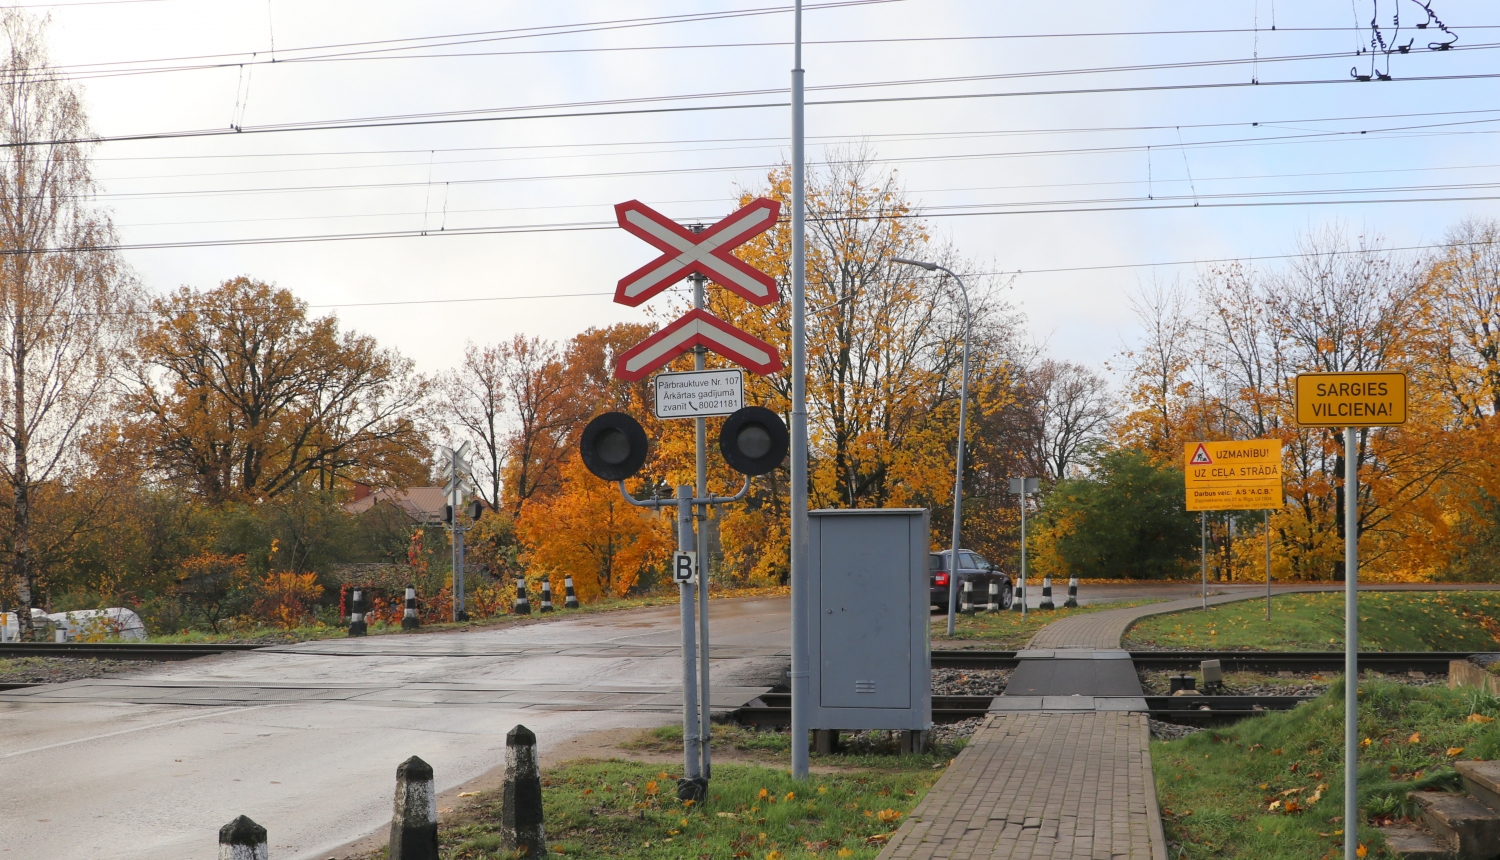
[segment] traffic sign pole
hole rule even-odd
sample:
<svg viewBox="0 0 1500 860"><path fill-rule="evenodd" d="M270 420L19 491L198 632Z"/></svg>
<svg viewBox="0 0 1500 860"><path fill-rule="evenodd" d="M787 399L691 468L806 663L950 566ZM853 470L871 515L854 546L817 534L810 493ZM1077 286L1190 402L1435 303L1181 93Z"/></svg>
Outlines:
<svg viewBox="0 0 1500 860"><path fill-rule="evenodd" d="M682 638L683 672L683 727L685 771L683 780L679 783L678 796L680 800L701 800L705 784L701 770L701 749L700 745L696 667L693 662L696 649L694 591L692 583L679 583ZM685 552L694 552L692 488L681 484L676 490L678 522L678 550Z"/></svg>
<svg viewBox="0 0 1500 860"><path fill-rule="evenodd" d="M1271 533L1269 522L1269 510L1265 510L1264 515L1266 562L1266 619L1269 623L1271 617L1271 562L1272 556Z"/></svg>
<svg viewBox="0 0 1500 860"><path fill-rule="evenodd" d="M1358 460L1356 446L1357 429L1351 426L1344 429L1345 487L1344 497L1345 533L1345 600L1346 622L1345 697L1345 807L1344 812L1345 860L1356 860L1358 843L1357 753L1358 749L1358 626L1357 603L1358 537Z"/></svg>
<svg viewBox="0 0 1500 860"><path fill-rule="evenodd" d="M794 0L794 67L791 73L791 140L792 160L791 193L792 291L792 348L790 574L792 610L791 665L790 679L792 688L791 741L792 778L799 780L808 778L809 758L809 707L811 694L809 673L807 615L811 603L807 590L808 525L805 306L805 231L804 72L801 66L802 28L802 0Z"/></svg>
<svg viewBox="0 0 1500 860"><path fill-rule="evenodd" d="M711 722L708 601L709 593L707 526L708 506L705 502L697 506L696 544L700 568L697 586L700 630L699 640L700 686L700 739L703 778L707 781L711 776L710 746ZM708 499L707 482L707 452L706 417L695 417L696 477L696 499ZM692 276L695 309L704 310L705 278L701 275ZM695 370L706 370L706 349L700 346L695 349Z"/></svg>
<svg viewBox="0 0 1500 860"><path fill-rule="evenodd" d="M1202 588L1202 607L1205 612L1208 608L1207 599L1207 540L1206 511L1201 511L1200 515L1201 537L1201 566Z"/></svg>

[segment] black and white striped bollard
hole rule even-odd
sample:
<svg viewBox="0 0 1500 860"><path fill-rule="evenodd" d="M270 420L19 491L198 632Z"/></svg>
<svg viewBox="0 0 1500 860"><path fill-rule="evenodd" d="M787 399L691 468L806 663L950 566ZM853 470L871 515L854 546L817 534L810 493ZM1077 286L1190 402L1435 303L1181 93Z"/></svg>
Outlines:
<svg viewBox="0 0 1500 860"><path fill-rule="evenodd" d="M973 581L966 579L963 584L960 601L960 611L965 614L973 614L974 610L973 597Z"/></svg>
<svg viewBox="0 0 1500 860"><path fill-rule="evenodd" d="M502 846L517 856L539 857L547 855L543 822L542 792L534 733L522 725L517 725L506 735L506 765L502 798Z"/></svg>
<svg viewBox="0 0 1500 860"><path fill-rule="evenodd" d="M1038 608L1042 610L1052 610L1056 608L1052 597L1052 589L1050 577L1044 577L1043 582L1041 599Z"/></svg>
<svg viewBox="0 0 1500 860"><path fill-rule="evenodd" d="M268 860L267 830L242 814L220 828L218 840L219 846L218 860Z"/></svg>
<svg viewBox="0 0 1500 860"><path fill-rule="evenodd" d="M553 612L553 607L551 597L551 593L550 577L543 577L541 588L541 597L539 610L543 613Z"/></svg>
<svg viewBox="0 0 1500 860"><path fill-rule="evenodd" d="M405 607L401 625L403 630L417 629L420 625L416 607L416 592L413 585L407 584L405 591Z"/></svg>
<svg viewBox="0 0 1500 860"><path fill-rule="evenodd" d="M347 635L351 637L365 636L367 632L367 625L365 619L363 603L363 593L361 589L357 588L352 590L350 604L350 621Z"/></svg>
<svg viewBox="0 0 1500 860"><path fill-rule="evenodd" d="M575 593L573 581L571 576L565 576L565 609L578 609L580 606Z"/></svg>
<svg viewBox="0 0 1500 860"><path fill-rule="evenodd" d="M1001 601L1001 588L998 582L992 580L989 585L989 596L986 608L987 612L996 612L1002 610Z"/></svg>
<svg viewBox="0 0 1500 860"><path fill-rule="evenodd" d="M1070 577L1068 587L1068 596L1064 604L1064 608L1077 608L1079 604L1077 599L1078 587L1078 582L1077 577Z"/></svg>
<svg viewBox="0 0 1500 860"><path fill-rule="evenodd" d="M1014 592L1013 601L1011 608L1014 611L1020 612L1024 611L1025 603L1024 585L1017 585Z"/></svg>
<svg viewBox="0 0 1500 860"><path fill-rule="evenodd" d="M513 607L513 613L520 615L529 615L531 611L529 602L526 591L526 583L524 578L518 578L516 584L516 596Z"/></svg>
<svg viewBox="0 0 1500 860"><path fill-rule="evenodd" d="M419 757L413 756L398 766L388 856L389 860L438 860L438 825L433 768Z"/></svg>

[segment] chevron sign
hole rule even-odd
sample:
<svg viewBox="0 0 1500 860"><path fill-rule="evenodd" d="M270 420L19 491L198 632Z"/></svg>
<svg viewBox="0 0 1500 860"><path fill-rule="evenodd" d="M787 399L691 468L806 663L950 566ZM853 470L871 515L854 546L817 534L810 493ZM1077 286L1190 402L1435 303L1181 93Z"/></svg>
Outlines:
<svg viewBox="0 0 1500 860"><path fill-rule="evenodd" d="M664 253L618 282L614 302L636 307L680 280L695 274L703 276L756 305L767 305L779 300L775 279L736 258L730 251L775 225L781 205L772 199L758 198L705 230L694 233L636 200L616 205L618 225ZM702 346L762 376L783 369L775 347L700 309L694 309L619 357L614 376L630 381L640 380L696 347Z"/></svg>

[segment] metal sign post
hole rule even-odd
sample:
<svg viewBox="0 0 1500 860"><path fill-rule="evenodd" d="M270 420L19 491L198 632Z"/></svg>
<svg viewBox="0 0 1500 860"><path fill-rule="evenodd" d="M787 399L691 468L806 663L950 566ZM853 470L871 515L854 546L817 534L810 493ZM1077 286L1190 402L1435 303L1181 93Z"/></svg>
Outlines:
<svg viewBox="0 0 1500 860"><path fill-rule="evenodd" d="M1357 579L1359 522L1358 509L1358 429L1405 424L1407 413L1407 381L1405 373L1380 371L1300 374L1295 379L1295 415L1299 426L1343 428L1344 488L1346 654L1345 665L1344 860L1355 860L1358 856L1358 647Z"/></svg>
<svg viewBox="0 0 1500 860"><path fill-rule="evenodd" d="M706 529L708 506L741 499L749 489L749 475L769 472L784 458L786 446L779 448L773 462L741 468L728 451L733 447L753 461L770 452L772 435L762 416L745 418L768 443L755 453L743 451L744 432L721 445L730 464L746 475L745 485L734 498L711 497L707 485L707 416L730 414L726 429L745 413L765 412L786 440L781 420L760 407L743 407L743 375L738 371L707 371L706 356L709 349L763 376L783 368L776 348L707 312L704 291L708 278L755 305L770 305L779 299L776 280L732 255L732 250L776 224L781 203L760 197L712 225L684 227L636 200L616 205L618 225L663 253L618 282L614 301L636 307L685 277L693 283L693 308L617 358L614 376L627 381L640 380L691 350L694 356L694 372L658 376L656 388L656 417L695 419L695 486L677 488L679 559L691 554L694 580L680 579L683 624L685 777L678 786L680 800L702 800L710 773L710 657L707 571L698 568L709 560ZM633 419L617 414L591 438L587 429L581 443L586 464L597 476L620 481L620 493L633 504L660 507L658 502L639 502L628 495L621 480L644 464L644 433ZM621 428L639 435L640 450L636 452ZM614 442L604 438L610 432L621 434ZM631 470L616 469L632 459Z"/></svg>
<svg viewBox="0 0 1500 860"><path fill-rule="evenodd" d="M808 615L811 599L808 591L808 446L806 400L805 281L805 177L804 72L802 68L802 0L794 0L794 61L791 76L791 275L792 377L791 426L790 573L792 622L791 641L791 766L793 779L806 780L809 767L808 733L811 701L808 630Z"/></svg>
<svg viewBox="0 0 1500 860"><path fill-rule="evenodd" d="M441 446L439 450L444 462L440 473L446 482L444 490L449 512L448 524L452 538L452 617L454 621L466 621L468 617L465 608L465 591L463 534L465 530L460 522L460 510L464 496L471 488L471 468L467 458L471 445L466 441L456 449Z"/></svg>
<svg viewBox="0 0 1500 860"><path fill-rule="evenodd" d="M1027 495L1039 491L1040 478L1033 477L1009 478L1009 487L1010 493L1018 495L1020 500L1020 553L1019 588L1015 595L1019 599L1023 622L1027 612L1026 604L1027 547L1026 543L1027 525Z"/></svg>

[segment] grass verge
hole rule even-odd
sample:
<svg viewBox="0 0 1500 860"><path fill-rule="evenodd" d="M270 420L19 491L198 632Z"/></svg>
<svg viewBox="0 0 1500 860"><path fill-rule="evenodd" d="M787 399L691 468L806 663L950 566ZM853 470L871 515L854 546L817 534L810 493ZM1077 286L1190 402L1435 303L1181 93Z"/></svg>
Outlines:
<svg viewBox="0 0 1500 860"><path fill-rule="evenodd" d="M955 635L951 640L945 635L946 615L934 615L932 621L934 628L933 639L934 647L942 648L965 647L964 645L946 643L972 642L997 650L1013 650L1022 648L1043 627L1053 622L1077 615L1163 602L1160 600L1135 600L1085 605L1074 609L1028 610L1024 622L1019 611L977 612L972 615L956 615Z"/></svg>
<svg viewBox="0 0 1500 860"><path fill-rule="evenodd" d="M1220 858L1284 860L1342 856L1343 686L1340 678L1326 695L1286 712L1277 712L1175 741L1151 744L1155 778L1173 860ZM1409 790L1457 786L1451 763L1456 759L1494 759L1500 755L1500 700L1471 690L1411 686L1388 680L1362 680L1359 691L1360 779L1360 841L1379 857L1383 849L1373 825L1392 823L1412 814L1405 797Z"/></svg>
<svg viewBox="0 0 1500 860"><path fill-rule="evenodd" d="M1127 649L1179 648L1213 650L1342 650L1344 646L1343 594L1336 593L1278 595L1272 599L1271 621L1265 619L1265 602L1257 600L1221 604L1207 609L1143 618L1125 635ZM1359 595L1360 643L1361 650L1406 651L1500 651L1500 594L1485 592L1373 592Z"/></svg>
<svg viewBox="0 0 1500 860"><path fill-rule="evenodd" d="M702 805L687 805L675 799L676 771L663 770L660 765L616 760L573 761L548 770L543 779L544 818L550 852L566 856L626 858L775 859L813 857L872 859L942 772L922 757L888 758L875 769L853 769L814 775L804 783L793 782L785 767L715 764L708 798ZM444 815L439 839L442 857L465 860L498 860L512 856L500 846L501 792L481 792L463 808Z"/></svg>

